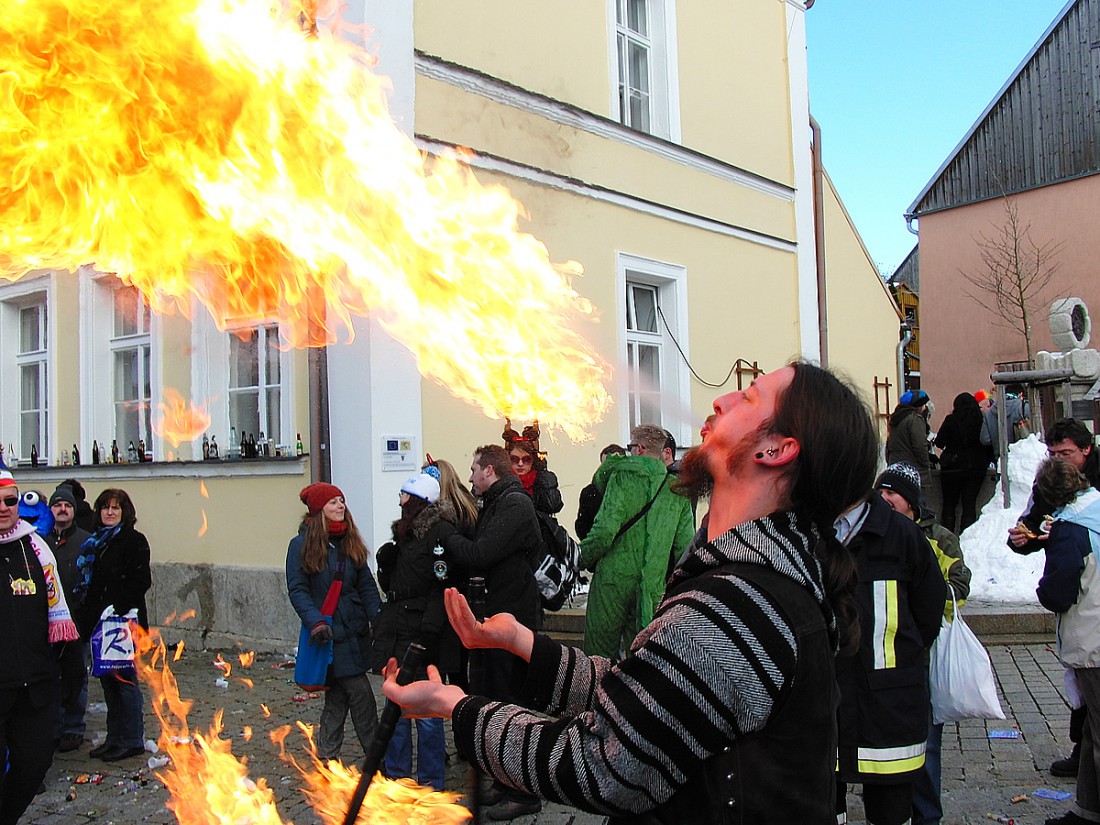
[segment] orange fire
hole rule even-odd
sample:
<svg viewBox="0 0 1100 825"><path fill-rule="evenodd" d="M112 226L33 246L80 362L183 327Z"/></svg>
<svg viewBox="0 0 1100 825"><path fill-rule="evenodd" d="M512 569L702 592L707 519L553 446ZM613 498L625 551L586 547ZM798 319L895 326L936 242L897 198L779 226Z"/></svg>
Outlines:
<svg viewBox="0 0 1100 825"><path fill-rule="evenodd" d="M609 367L579 331L593 316L593 306L571 287L578 263L553 264L545 245L518 228L524 210L503 187L481 185L458 155L428 159L392 121L385 104L387 81L370 73L366 51L326 30L304 38L294 14L263 0L162 0L154 4L115 0L36 0L9 4L0 18L0 207L0 277L16 279L36 269L71 269L88 262L139 288L155 311L189 313L192 298L204 304L218 325L278 317L286 344L296 347L333 344L355 315L369 314L415 354L421 373L494 417L537 418L577 439L607 412Z"/></svg>
<svg viewBox="0 0 1100 825"><path fill-rule="evenodd" d="M162 726L158 744L170 759L169 765L156 774L170 792L168 805L181 825L206 825L213 822L283 825L273 794L265 779L249 779L245 760L233 756L230 740L222 737L222 713L219 709L208 733L191 731L187 719L192 702L180 698L177 683L169 666L165 644L156 632L147 633L133 625L138 648L137 666L140 677L153 691L152 708ZM393 782L378 775L372 784L357 822L387 825L410 822L428 825L456 825L469 819L469 811L455 803L458 795L421 788L409 782ZM272 735L285 759L295 765L307 783L304 791L324 825L341 824L359 775L354 768L348 769L336 762L321 766L310 741L311 765L303 769L285 750L283 742L290 726ZM250 727L241 732L246 741L252 737Z"/></svg>
<svg viewBox="0 0 1100 825"><path fill-rule="evenodd" d="M211 422L211 416L203 406L192 406L173 388L169 387L164 390L164 401L157 404L158 412L151 422L153 432L177 447L183 442L196 440L207 430Z"/></svg>

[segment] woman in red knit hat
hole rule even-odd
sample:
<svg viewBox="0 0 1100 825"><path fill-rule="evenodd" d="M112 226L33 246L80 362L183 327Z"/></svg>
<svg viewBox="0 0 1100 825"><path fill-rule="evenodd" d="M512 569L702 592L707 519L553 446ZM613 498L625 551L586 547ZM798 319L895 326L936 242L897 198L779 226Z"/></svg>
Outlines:
<svg viewBox="0 0 1100 825"><path fill-rule="evenodd" d="M327 688L316 745L318 756L323 760L339 759L345 722L349 711L360 743L365 751L377 725L377 705L367 674L371 653L371 628L381 604L377 586L368 564L368 550L347 508L342 491L332 484L318 482L304 488L299 495L307 510L297 535L289 544L286 563L287 586L291 603L310 633L310 644L333 644L332 661L328 671Z"/></svg>

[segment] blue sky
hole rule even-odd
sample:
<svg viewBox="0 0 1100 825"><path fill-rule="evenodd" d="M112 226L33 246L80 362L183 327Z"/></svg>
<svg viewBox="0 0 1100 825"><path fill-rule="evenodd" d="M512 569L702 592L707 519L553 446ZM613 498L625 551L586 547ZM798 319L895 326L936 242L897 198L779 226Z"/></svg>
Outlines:
<svg viewBox="0 0 1100 825"><path fill-rule="evenodd" d="M907 231L902 215L1064 7L1065 0L818 0L806 14L811 112L821 125L824 164L876 264L887 276L901 263L918 239Z"/></svg>

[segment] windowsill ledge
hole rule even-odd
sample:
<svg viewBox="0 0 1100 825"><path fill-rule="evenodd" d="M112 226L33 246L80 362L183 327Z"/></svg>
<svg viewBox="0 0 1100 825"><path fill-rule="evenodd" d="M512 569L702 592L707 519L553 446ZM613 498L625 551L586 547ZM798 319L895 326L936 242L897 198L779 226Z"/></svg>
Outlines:
<svg viewBox="0 0 1100 825"><path fill-rule="evenodd" d="M262 476L295 476L304 473L309 455L301 456L229 460L161 461L112 464L57 465L32 467L28 465L19 465L12 468L18 484L28 486L50 483L58 483L68 478L75 478L79 480L112 479L207 478Z"/></svg>

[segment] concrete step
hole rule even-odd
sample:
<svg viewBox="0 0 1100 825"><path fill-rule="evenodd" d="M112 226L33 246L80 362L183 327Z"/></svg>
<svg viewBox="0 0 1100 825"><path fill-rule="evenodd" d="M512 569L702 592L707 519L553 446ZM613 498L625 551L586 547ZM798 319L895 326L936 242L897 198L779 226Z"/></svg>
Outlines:
<svg viewBox="0 0 1100 825"><path fill-rule="evenodd" d="M968 625L985 644L1036 643L1053 643L1055 639L1055 616L1037 604L1018 604L987 602L971 599L960 610ZM585 615L584 608L564 608L556 612L546 612L545 617L544 632L556 640L572 645L579 645L583 639Z"/></svg>

